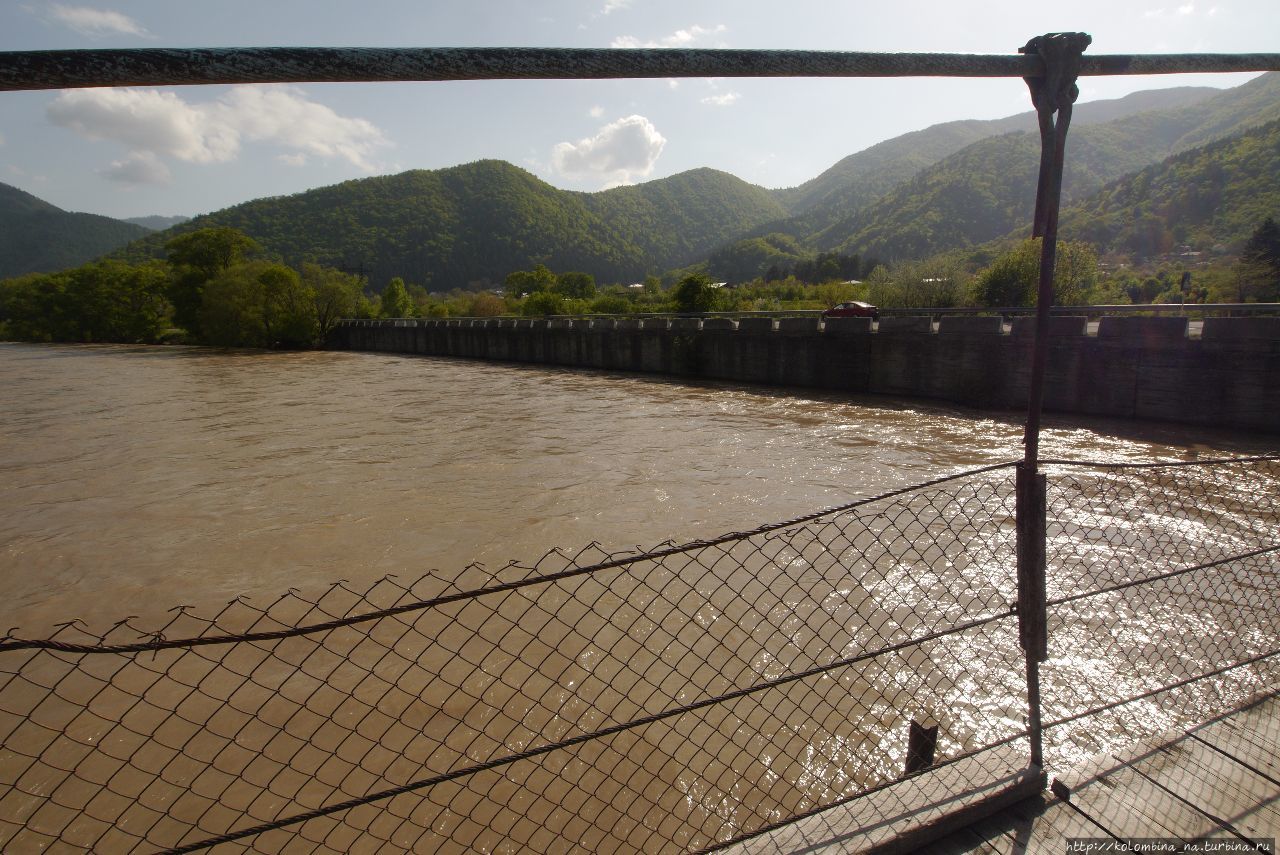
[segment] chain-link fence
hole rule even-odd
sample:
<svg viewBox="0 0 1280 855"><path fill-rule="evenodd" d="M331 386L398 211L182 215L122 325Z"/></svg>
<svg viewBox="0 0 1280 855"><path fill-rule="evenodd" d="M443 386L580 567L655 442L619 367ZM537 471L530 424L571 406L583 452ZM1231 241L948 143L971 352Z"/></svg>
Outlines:
<svg viewBox="0 0 1280 855"><path fill-rule="evenodd" d="M680 851L710 847L883 787L902 778L909 721L940 724L936 759L943 763L1023 736L1023 680L1014 619L1012 470L998 466L749 533L635 555L608 555L595 548L489 574L475 566L448 580L431 575L408 586L387 578L365 591L338 584L313 600L293 592L264 608L236 600L211 619L181 610L156 634L124 623L99 636L71 623L42 645L8 639L0 656L0 845L5 851L75 849L111 851L199 848L220 840L255 851L537 850Z"/></svg>
<svg viewBox="0 0 1280 855"><path fill-rule="evenodd" d="M1057 769L1095 753L1119 749L1234 708L1260 692L1276 690L1280 668L1280 459L1255 459L1148 465L1049 465L1048 594L1050 657L1044 672L1043 716L1047 731L1046 760Z"/></svg>
<svg viewBox="0 0 1280 855"><path fill-rule="evenodd" d="M909 724L939 725L934 770L962 760L995 779L1003 772L993 747L1028 752L1027 687L1016 614L1014 471L1011 463L968 472L755 531L637 554L608 554L596 547L490 572L478 566L405 584L388 577L364 591L340 582L314 598L293 591L264 607L237 600L210 618L181 609L156 633L122 623L99 635L72 623L45 641L8 638L0 646L0 847L5 851L187 851L221 844L220 851L687 851L721 847L838 804L876 826L947 797L923 785L931 771L904 776ZM1274 683L1280 624L1276 611L1280 460L1149 467L1050 465L1048 545L1050 660L1045 664L1043 713L1050 763L1154 733L1181 717L1205 718Z"/></svg>

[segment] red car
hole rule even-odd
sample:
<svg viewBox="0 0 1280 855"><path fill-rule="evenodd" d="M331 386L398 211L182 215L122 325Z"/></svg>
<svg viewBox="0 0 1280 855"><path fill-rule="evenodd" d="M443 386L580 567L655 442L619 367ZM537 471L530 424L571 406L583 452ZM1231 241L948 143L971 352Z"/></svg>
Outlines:
<svg viewBox="0 0 1280 855"><path fill-rule="evenodd" d="M879 315L877 307L864 302L854 301L841 303L821 313L823 318L838 317L869 317L877 321Z"/></svg>

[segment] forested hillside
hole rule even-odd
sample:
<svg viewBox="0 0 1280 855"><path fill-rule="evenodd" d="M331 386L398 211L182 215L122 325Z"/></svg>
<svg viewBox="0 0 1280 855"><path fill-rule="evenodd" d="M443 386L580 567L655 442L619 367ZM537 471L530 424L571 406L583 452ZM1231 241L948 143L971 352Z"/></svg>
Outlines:
<svg viewBox="0 0 1280 855"><path fill-rule="evenodd" d="M885 258L918 258L942 251L970 246L1001 236L1029 221L1032 210L1039 153L1038 134L1016 133L981 141L924 170L851 218L834 222L821 231L804 236L817 249L834 249ZM1068 139L1062 198L1068 204L1082 200L1108 182L1148 166L1204 141L1280 118L1280 74L1271 74L1192 106L1147 112L1101 124L1073 127Z"/></svg>
<svg viewBox="0 0 1280 855"><path fill-rule="evenodd" d="M477 283L498 285L509 272L542 263L556 270L582 270L604 281L631 281L697 260L725 240L785 212L768 192L725 173L704 169L645 184L592 194L563 191L504 161L482 161L451 168L351 181L292 196L258 200L203 216L133 244L125 255L134 259L161 256L165 241L177 234L212 226L231 226L253 237L270 253L293 265L306 261L366 273L377 288L394 276L440 291Z"/></svg>
<svg viewBox="0 0 1280 855"><path fill-rule="evenodd" d="M55 271L81 264L111 251L145 234L147 229L100 215L67 212L14 187L0 183L0 278L16 276L27 273Z"/></svg>
<svg viewBox="0 0 1280 855"><path fill-rule="evenodd" d="M1117 251L1142 257L1167 253L1183 243L1206 250L1219 244L1238 249L1266 218L1280 212L1280 120L1238 135L1182 153L1110 184L1088 198L1062 212L1059 231L1067 238L1091 242L1101 251Z"/></svg>

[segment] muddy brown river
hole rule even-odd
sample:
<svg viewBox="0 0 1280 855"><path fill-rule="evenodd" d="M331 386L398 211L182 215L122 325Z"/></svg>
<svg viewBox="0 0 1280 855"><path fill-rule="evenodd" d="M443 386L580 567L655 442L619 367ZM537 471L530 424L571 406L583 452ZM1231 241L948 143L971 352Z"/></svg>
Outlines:
<svg viewBox="0 0 1280 855"><path fill-rule="evenodd" d="M610 548L631 548L746 529L952 471L1020 456L1021 430L1016 412L991 416L913 401L850 398L717 385L694 386L646 377L359 353L230 353L206 349L0 344L0 623L32 635L73 617L95 624L139 613L143 626L170 606L219 604L236 595L273 596L290 587L309 589L343 578L361 585L392 572L411 579L431 569L534 559L553 547L575 548L594 541ZM1196 452L1245 452L1276 447L1264 438L1185 427L1049 421L1043 454L1119 460L1177 459Z"/></svg>
<svg viewBox="0 0 1280 855"><path fill-rule="evenodd" d="M912 401L673 382L658 378L379 354L227 352L201 349L0 344L0 622L19 637L43 637L71 618L101 631L128 615L138 629L162 627L179 604L208 616L245 594L258 614L289 588L316 599L339 579L361 592L389 574L407 583L431 572L481 585L512 558L531 564L553 547L628 550L737 532L1020 455L1020 415L979 413ZM22 775L13 797L26 825L0 819L0 843L59 851L149 849L271 820L722 692L952 621L948 608L999 612L1012 597L1003 494L975 488L942 502L925 493L888 507L892 516L696 551L663 564L480 600L407 619L270 643L131 656L11 658L22 675L5 689L0 776ZM574 759L476 774L444 802L392 800L298 827L322 851L347 851L370 835L388 851L545 849L541 828L562 828L565 809L590 821L575 845L593 851L674 851L698 847L892 777L901 752L899 717L938 697L951 753L994 742L1023 726L1017 643L1009 621L976 632L960 648L921 647L890 666L825 674L691 717L584 744ZM1144 463L1273 452L1276 438L1172 426L1048 418L1043 456ZM1047 683L1051 709L1069 711L1109 699L1079 696L1081 685L1115 689L1113 650L1100 657L1086 629L1112 626L1131 600L1090 600L1055 625L1061 638ZM1116 570L1167 560L1134 538L1161 494L1124 491L1115 507L1085 481L1066 520L1082 532L1113 536L1081 567ZM1114 645L1120 661L1179 637L1210 637L1240 622L1218 597L1219 615L1188 599L1153 627L1132 616ZM79 812L73 794L101 778L123 789L117 805ZM1275 486L1267 473L1222 485L1236 508ZM1237 512L1204 530L1230 524L1252 537L1259 525ZM1060 758L1097 748L1068 735L1058 739ZM1270 558L1246 571L1267 586L1277 570ZM262 835L253 851L276 851L285 837ZM186 709L192 685L213 705ZM851 569L839 559L850 550L872 563ZM1123 725L1108 723L1103 735L1126 739ZM71 772L64 752L89 753ZM1141 717L1166 722L1156 706Z"/></svg>

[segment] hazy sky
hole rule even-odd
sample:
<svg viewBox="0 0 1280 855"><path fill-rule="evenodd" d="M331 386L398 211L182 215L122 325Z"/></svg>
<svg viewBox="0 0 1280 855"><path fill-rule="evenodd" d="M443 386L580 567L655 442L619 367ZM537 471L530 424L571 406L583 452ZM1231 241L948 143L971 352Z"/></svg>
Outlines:
<svg viewBox="0 0 1280 855"><path fill-rule="evenodd" d="M67 209L119 216L202 213L261 196L288 194L353 178L495 158L506 159L565 189L594 190L711 165L767 187L792 186L813 177L843 157L889 137L951 119L1000 117L1030 109L1025 85L1020 80L807 80L689 79L685 80L539 81L156 88L0 93L0 179ZM1032 35L1061 30L1088 31L1094 38L1090 53L1167 52L1274 52L1280 50L1275 0L1078 0L1072 3L881 0L769 0L450 0L102 0L0 0L0 51L62 48L311 45L336 46L666 46L1012 53ZM1237 85L1250 75L1084 79L1081 100L1115 97L1131 91L1175 85Z"/></svg>

